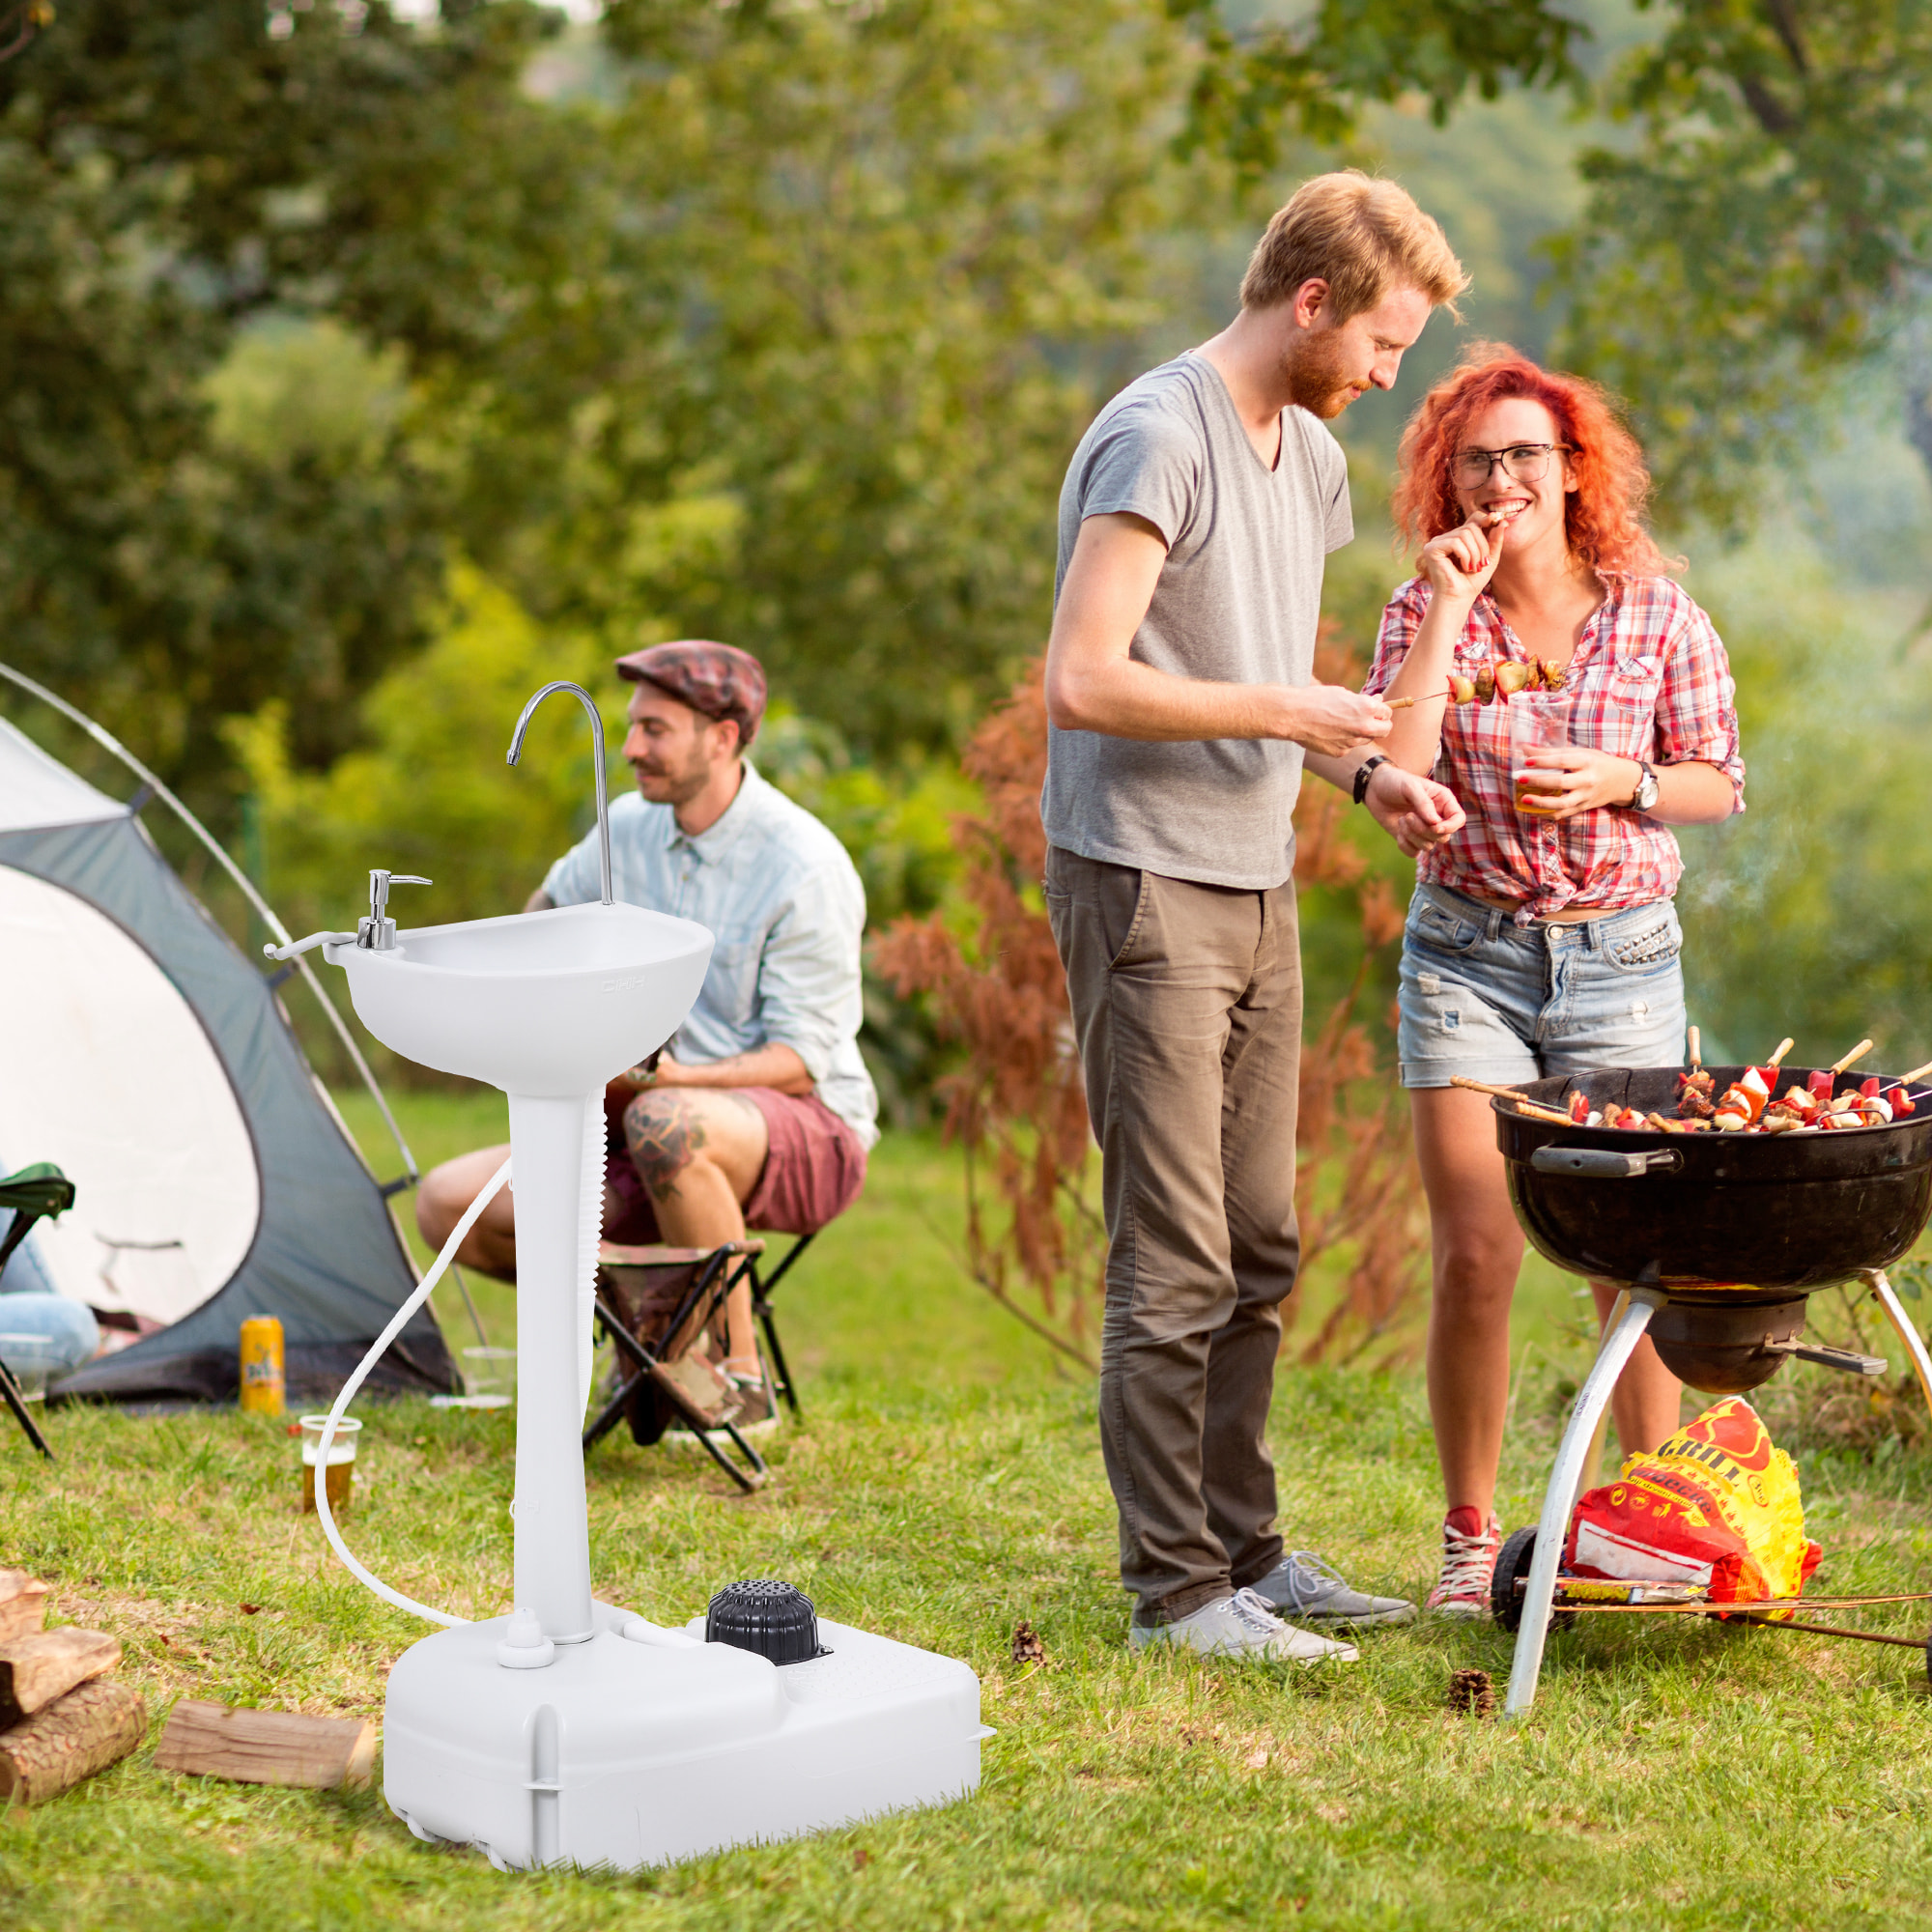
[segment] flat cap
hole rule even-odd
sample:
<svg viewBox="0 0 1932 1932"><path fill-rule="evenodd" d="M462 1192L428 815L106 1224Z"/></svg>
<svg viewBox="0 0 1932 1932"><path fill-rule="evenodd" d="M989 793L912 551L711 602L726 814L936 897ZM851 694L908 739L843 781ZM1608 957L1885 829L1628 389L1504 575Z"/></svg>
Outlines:
<svg viewBox="0 0 1932 1932"><path fill-rule="evenodd" d="M668 696L714 721L736 721L741 745L748 744L756 733L767 700L766 679L759 662L747 651L721 642L695 639L665 642L619 657L614 663L619 675L627 680L653 685Z"/></svg>

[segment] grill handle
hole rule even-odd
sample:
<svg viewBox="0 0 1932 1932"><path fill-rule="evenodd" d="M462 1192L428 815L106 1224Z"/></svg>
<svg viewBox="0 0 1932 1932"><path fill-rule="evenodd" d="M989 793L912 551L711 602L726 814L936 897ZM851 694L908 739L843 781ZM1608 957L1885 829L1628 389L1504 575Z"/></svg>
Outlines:
<svg viewBox="0 0 1932 1932"><path fill-rule="evenodd" d="M1791 1340L1776 1341L1767 1339L1763 1346L1766 1351L1783 1354L1843 1372L1871 1378L1882 1377L1888 1372L1889 1364L1886 1358L1826 1345Z"/></svg>
<svg viewBox="0 0 1932 1932"><path fill-rule="evenodd" d="M1550 1146L1535 1148L1528 1163L1537 1173L1605 1179L1636 1178L1653 1171L1667 1172L1681 1170L1685 1163L1682 1151L1674 1147L1629 1153L1613 1150Z"/></svg>

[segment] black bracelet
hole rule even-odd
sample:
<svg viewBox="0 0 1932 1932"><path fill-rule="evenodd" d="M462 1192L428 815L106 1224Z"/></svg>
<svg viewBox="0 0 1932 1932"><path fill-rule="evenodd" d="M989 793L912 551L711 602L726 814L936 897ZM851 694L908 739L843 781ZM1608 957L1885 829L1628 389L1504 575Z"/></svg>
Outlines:
<svg viewBox="0 0 1932 1932"><path fill-rule="evenodd" d="M1352 787L1352 802L1359 807L1364 802L1368 785L1376 769L1389 761L1384 754L1374 754L1356 768Z"/></svg>

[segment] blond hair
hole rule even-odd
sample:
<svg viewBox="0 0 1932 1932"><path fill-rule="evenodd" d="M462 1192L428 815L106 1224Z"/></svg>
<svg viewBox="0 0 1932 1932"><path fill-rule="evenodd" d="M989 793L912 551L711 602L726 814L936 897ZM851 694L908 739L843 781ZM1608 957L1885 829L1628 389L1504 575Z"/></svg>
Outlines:
<svg viewBox="0 0 1932 1932"><path fill-rule="evenodd" d="M1306 281L1319 277L1328 283L1331 315L1336 324L1377 307L1395 287L1413 287L1456 316L1455 298L1471 283L1438 225L1399 185L1350 169L1321 175L1305 182L1272 218L1253 252L1239 289L1242 308L1262 309L1289 301Z"/></svg>

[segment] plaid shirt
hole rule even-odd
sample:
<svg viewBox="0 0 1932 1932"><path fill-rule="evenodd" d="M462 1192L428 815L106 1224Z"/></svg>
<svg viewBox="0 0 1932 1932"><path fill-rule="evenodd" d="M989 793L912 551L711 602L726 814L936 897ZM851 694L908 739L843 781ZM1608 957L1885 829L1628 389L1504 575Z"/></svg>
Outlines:
<svg viewBox="0 0 1932 1932"><path fill-rule="evenodd" d="M1500 698L1490 704L1446 704L1436 777L1457 795L1468 821L1449 841L1418 859L1418 878L1492 900L1519 902L1519 923L1576 905L1612 912L1672 895L1684 867L1674 834L1648 816L1616 808L1597 809L1557 823L1518 812L1511 781L1509 701ZM1573 695L1572 742L1659 765L1696 760L1714 764L1733 781L1742 812L1745 773L1727 655L1708 617L1680 586L1666 578L1606 577L1607 599L1589 620L1565 675L1564 690ZM1432 593L1419 576L1398 589L1385 609L1366 693L1380 696L1394 679L1420 627ZM1478 596L1454 652L1455 672L1473 678L1481 665L1528 656L1487 591Z"/></svg>

